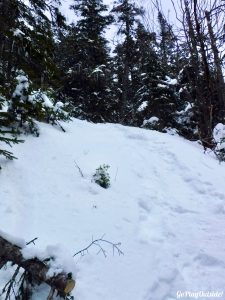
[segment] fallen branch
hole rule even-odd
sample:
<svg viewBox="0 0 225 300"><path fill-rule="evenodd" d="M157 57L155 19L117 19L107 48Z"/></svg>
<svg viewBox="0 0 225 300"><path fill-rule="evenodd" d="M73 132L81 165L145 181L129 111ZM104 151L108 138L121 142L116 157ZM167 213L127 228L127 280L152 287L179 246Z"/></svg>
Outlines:
<svg viewBox="0 0 225 300"><path fill-rule="evenodd" d="M5 293L6 293L6 295L5 300L10 299L10 294L13 287L13 285L15 282L15 281L20 269L20 267L18 266L12 277L6 284L2 291L2 294L0 294L1 295Z"/></svg>
<svg viewBox="0 0 225 300"><path fill-rule="evenodd" d="M88 253L89 248L93 246L94 245L98 247L99 248L99 252L98 253L102 252L104 256L107 257L106 252L106 251L101 245L101 243L105 243L111 245L113 249L113 256L116 249L118 255L124 255L124 254L119 247L122 244L120 243L114 243L110 241L104 239L104 234L101 238L93 240L92 238L92 241L88 246L77 252L72 256L74 257L80 254L81 254L81 256L85 255L85 253Z"/></svg>
<svg viewBox="0 0 225 300"><path fill-rule="evenodd" d="M44 262L35 257L31 259L24 259L19 246L15 245L8 241L4 238L0 236L0 269L9 262L13 264L17 265L16 271L10 280L6 285L2 291L2 295L6 293L5 300L10 299L11 292L14 291L13 287L16 282L16 278L19 273L20 268L22 268L24 273L24 280L20 280L19 290L22 289L24 284L37 285L44 283L48 284L52 289L56 290L59 295L63 298L65 298L67 294L71 292L75 286L75 282L72 278L72 274L63 272L59 274L50 277L46 276L49 269L49 266ZM36 238L31 241L27 244L34 242Z"/></svg>
<svg viewBox="0 0 225 300"><path fill-rule="evenodd" d="M3 299L2 296L5 296L4 300L10 300L12 294L14 294L14 298L20 300L30 300L32 296L32 290L34 286L44 283L48 284L51 288L47 300L53 300L55 293L63 299L69 299L68 296L75 286L75 281L72 277L72 273L67 274L65 271L51 277L46 276L50 268L48 264L53 258L51 257L44 260L41 260L36 257L29 259L25 259L22 254L20 247L0 236L0 269L7 265L10 261L12 264L17 266L11 279L8 281L0 294L0 298ZM92 239L92 242L86 247L74 254L74 257L80 254L83 256L87 253L90 247L97 246L99 250L98 253L102 253L106 258L106 250L102 247L102 243L111 245L114 253L115 249L119 256L124 254L120 248L121 243L114 243L105 239L104 240L104 235L98 239ZM35 238L25 244L28 245L35 242L38 238ZM16 290L14 290L16 285Z"/></svg>

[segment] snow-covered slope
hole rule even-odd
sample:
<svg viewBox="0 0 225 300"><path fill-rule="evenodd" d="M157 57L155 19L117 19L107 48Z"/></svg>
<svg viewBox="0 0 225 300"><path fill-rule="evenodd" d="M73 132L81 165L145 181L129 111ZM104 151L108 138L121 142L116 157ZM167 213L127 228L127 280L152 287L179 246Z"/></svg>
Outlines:
<svg viewBox="0 0 225 300"><path fill-rule="evenodd" d="M75 300L168 300L177 299L177 291L223 291L225 276L225 165L208 156L197 146L178 137L151 131L108 124L96 125L75 119L73 122L64 125L68 132L64 133L48 125L41 125L41 138L26 137L26 142L13 148L15 154L19 159L12 162L1 161L2 168L0 176L0 229L10 234L24 239L28 241L37 236L39 238L35 246L30 245L31 249L43 249L49 245L58 245L55 249L65 249L65 261L70 260L73 254L88 245L93 238L99 238L105 233L105 238L113 242L122 242L120 247L124 254L120 256L115 252L113 257L111 245L101 244L107 252L106 259L102 254L96 255L99 249L94 245L86 256L75 256L74 260L77 285L74 291ZM92 175L101 164L110 164L111 187L105 190L92 181ZM75 161L85 176L81 177ZM33 299L46 299L38 294ZM4 285L2 276L0 287ZM75 269L72 262L70 268Z"/></svg>

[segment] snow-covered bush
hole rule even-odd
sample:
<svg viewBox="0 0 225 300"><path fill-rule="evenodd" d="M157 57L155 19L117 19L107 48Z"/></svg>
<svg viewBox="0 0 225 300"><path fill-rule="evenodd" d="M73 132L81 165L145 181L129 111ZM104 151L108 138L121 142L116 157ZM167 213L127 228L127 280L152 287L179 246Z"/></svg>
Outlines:
<svg viewBox="0 0 225 300"><path fill-rule="evenodd" d="M61 120L69 120L69 115L63 110L64 106L62 102L55 102L51 96L51 91L44 91L40 90L36 91L32 91L32 84L31 82L23 71L19 71L16 79L17 83L14 91L12 97L9 102L9 109L10 117L14 126L15 127L19 126L19 131L29 132L37 136L39 135L38 125L34 121L38 121L50 123L54 125L57 124L62 128L58 121Z"/></svg>
<svg viewBox="0 0 225 300"><path fill-rule="evenodd" d="M154 130L158 130L159 121L160 121L158 117L154 116L150 117L150 118L143 121L142 127L145 128Z"/></svg>
<svg viewBox="0 0 225 300"><path fill-rule="evenodd" d="M97 168L96 170L94 176L93 174L93 179L95 183L96 183L102 187L106 189L110 186L110 177L108 172L109 166L104 164Z"/></svg>
<svg viewBox="0 0 225 300"><path fill-rule="evenodd" d="M199 138L197 126L197 119L196 121L194 110L195 112L196 108L193 103L187 102L185 102L182 110L176 111L175 116L176 124L179 134L187 138L188 139L194 140Z"/></svg>
<svg viewBox="0 0 225 300"><path fill-rule="evenodd" d="M41 121L45 121L49 123L54 124L58 121L61 120L65 120L63 121L69 120L69 115L64 109L64 105L63 103L59 101L54 104L54 100L51 95L51 91L48 91L44 92L40 90L36 91L33 91L30 96L29 94L28 101L32 103L34 107L36 106L40 106L41 108L41 114L39 120Z"/></svg>
<svg viewBox="0 0 225 300"><path fill-rule="evenodd" d="M225 125L221 123L218 123L215 127L213 131L213 135L216 145L215 149L215 153L220 161L225 161Z"/></svg>

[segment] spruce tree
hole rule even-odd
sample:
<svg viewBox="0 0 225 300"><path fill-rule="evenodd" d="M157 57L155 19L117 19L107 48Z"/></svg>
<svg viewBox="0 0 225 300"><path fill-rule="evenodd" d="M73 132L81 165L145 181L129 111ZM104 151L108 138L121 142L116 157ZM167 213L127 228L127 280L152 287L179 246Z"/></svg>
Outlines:
<svg viewBox="0 0 225 300"><path fill-rule="evenodd" d="M112 121L113 107L113 102L111 98L111 84L112 76L110 68L110 63L109 50L107 47L107 41L104 36L105 31L108 25L112 24L112 17L107 12L107 6L103 4L103 0L75 0L71 7L78 15L79 19L76 25L72 24L65 38L62 39L59 45L58 51L62 53L66 51L66 58L59 62L60 67L65 70L64 75L64 86L63 91L65 95L69 99L73 109L73 115L77 117L84 118L96 122Z"/></svg>
<svg viewBox="0 0 225 300"><path fill-rule="evenodd" d="M0 87L1 91L9 97L14 89L14 80L17 70L23 70L28 76L31 81L39 88L48 85L50 80L53 76L55 69L53 58L54 43L52 27L57 25L56 24L60 14L58 10L59 1L49 1L31 0L26 2L17 0L4 0L0 2ZM47 17L47 13L51 14L51 17Z"/></svg>
<svg viewBox="0 0 225 300"><path fill-rule="evenodd" d="M43 93L53 86L54 87L55 81L57 74L57 69L54 60L54 29L60 24L61 26L64 19L58 11L59 0L51 1L30 0L26 2L17 0L4 0L0 2L0 38L0 46L1 50L0 55L0 93L5 97L9 107L8 114L8 124L17 129L24 126L37 135L37 131L34 121L35 119L48 121L50 113L45 110L46 106L44 100L36 97L34 102L34 96L28 96L34 91L42 90Z"/></svg>
<svg viewBox="0 0 225 300"><path fill-rule="evenodd" d="M135 48L136 50L134 64L135 68L133 73L132 88L135 92L134 99L135 108L134 112L135 120L135 125L148 127L152 129L163 130L167 127L175 127L175 118L174 114L177 108L178 100L176 93L176 80L171 80L170 76L167 76L163 67L162 60L160 53L160 47L158 43L156 33L147 31L144 26L140 23L136 29L135 42Z"/></svg>
<svg viewBox="0 0 225 300"><path fill-rule="evenodd" d="M138 8L133 1L129 0L117 0L112 11L117 15L117 21L119 28L118 35L122 37L122 42L119 43L114 51L116 55L115 60L115 67L117 83L117 96L119 101L120 121L122 123L128 124L132 124L133 120L133 107L134 103L133 100L134 94L132 84L132 77L134 70L134 65L133 63L135 50L134 48L135 44L134 37L136 28L139 21L138 19L144 12L142 8Z"/></svg>
<svg viewBox="0 0 225 300"><path fill-rule="evenodd" d="M177 38L174 33L172 27L167 20L161 11L158 12L159 35L159 53L161 61L162 68L163 68L166 75L169 76L177 76L179 72L179 67L178 63L179 57L179 50Z"/></svg>

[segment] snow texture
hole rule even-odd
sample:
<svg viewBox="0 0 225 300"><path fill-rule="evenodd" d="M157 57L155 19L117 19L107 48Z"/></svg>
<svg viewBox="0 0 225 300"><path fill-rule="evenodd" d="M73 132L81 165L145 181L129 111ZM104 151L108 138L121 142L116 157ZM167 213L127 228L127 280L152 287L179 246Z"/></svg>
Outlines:
<svg viewBox="0 0 225 300"><path fill-rule="evenodd" d="M159 120L159 118L155 116L150 117L148 120L144 120L143 125L144 126L150 124L156 124Z"/></svg>
<svg viewBox="0 0 225 300"><path fill-rule="evenodd" d="M37 236L36 245L29 245L24 253L28 258L35 253L54 254L55 262L49 272L49 276L64 268L73 272L77 282L73 295L75 300L176 300L179 291L202 292L223 292L225 273L225 191L224 187L225 173L225 165L204 153L199 145L184 140L179 137L148 130L134 128L113 124L94 124L74 119L70 124L64 124L66 134L46 124L40 124L41 134L40 138L26 137L26 143L14 146L15 155L20 159L10 162L1 159L0 220L0 227L3 231L28 241ZM125 255L118 256L108 244L101 244L107 252L106 259L101 253L97 256L98 247L93 246L86 255L72 258L73 254L87 246L93 238L100 238L105 233L105 239L115 242L121 242L121 249ZM103 189L92 181L92 175L98 166L107 163L110 167L111 185L109 189ZM37 288L32 300L47 298L48 289L45 285ZM9 268L0 272L0 289L4 286L12 271ZM82 172L82 176L76 164Z"/></svg>
<svg viewBox="0 0 225 300"><path fill-rule="evenodd" d="M22 37L26 34L25 33L21 31L21 30L17 28L17 29L14 30L13 35L18 37Z"/></svg>
<svg viewBox="0 0 225 300"><path fill-rule="evenodd" d="M1 237L14 245L15 245L21 248L25 247L26 244L24 240L17 237L11 235L1 230L0 231L0 235Z"/></svg>
<svg viewBox="0 0 225 300"><path fill-rule="evenodd" d="M168 76L166 76L166 81L165 82L170 85L176 85L178 83L177 79L173 79Z"/></svg>
<svg viewBox="0 0 225 300"><path fill-rule="evenodd" d="M160 88L168 88L168 86L160 83L156 85Z"/></svg>
<svg viewBox="0 0 225 300"><path fill-rule="evenodd" d="M138 108L137 111L140 112L144 111L145 109L148 105L148 101L144 101Z"/></svg>

